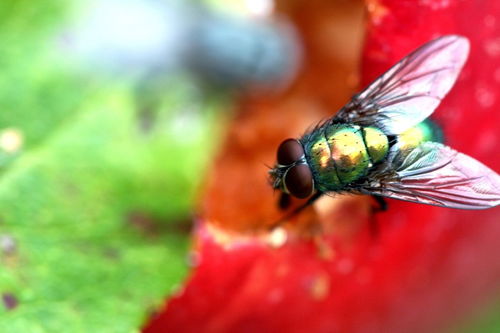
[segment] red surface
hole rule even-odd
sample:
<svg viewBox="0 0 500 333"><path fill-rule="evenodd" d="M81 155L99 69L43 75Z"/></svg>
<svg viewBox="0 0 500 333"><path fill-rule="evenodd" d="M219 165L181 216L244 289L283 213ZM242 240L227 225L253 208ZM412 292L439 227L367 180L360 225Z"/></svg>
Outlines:
<svg viewBox="0 0 500 333"><path fill-rule="evenodd" d="M319 22L331 22L335 13L353 14L351 9L337 10L345 1L296 1L277 7L296 22L305 40L307 51L305 68L292 88L277 100L262 100L245 104L232 127L229 141L222 151L202 203L202 216L196 231L197 264L184 290L170 301L158 316L147 325L145 332L302 332L306 329L310 332L413 332L438 331L449 327L500 291L500 207L484 211L462 211L425 206L391 200L389 211L375 216L381 226L377 239L370 236L367 222L370 218L370 199L362 197L326 198L316 206L319 216L307 211L305 227L288 229L288 243L274 247L248 233L270 223L276 214L272 197L265 189L258 160L263 158L272 163L272 152L281 139L300 132L315 115L326 115L318 105L332 107L348 93L348 89L335 98L324 84L333 66L347 68L354 63L333 63L336 58L327 56L343 45L321 45L323 29ZM414 48L439 35L451 33L463 34L471 39L471 56L459 81L437 111L435 119L443 125L447 144L482 161L496 171L500 172L500 160L497 145L500 128L500 1L399 0L367 1L369 13L366 44L363 57L362 81L365 85ZM336 87L347 81L332 78ZM341 24L340 19L328 24Z"/></svg>

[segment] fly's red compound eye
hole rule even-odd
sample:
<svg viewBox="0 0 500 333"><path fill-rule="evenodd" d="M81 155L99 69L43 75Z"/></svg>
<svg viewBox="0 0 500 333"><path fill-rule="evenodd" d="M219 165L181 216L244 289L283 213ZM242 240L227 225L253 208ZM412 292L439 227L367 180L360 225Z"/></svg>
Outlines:
<svg viewBox="0 0 500 333"><path fill-rule="evenodd" d="M283 165L289 165L294 163L298 161L304 155L304 151L302 146L298 140L294 139L287 139L281 143L278 149L277 154L277 160L278 164Z"/></svg>
<svg viewBox="0 0 500 333"><path fill-rule="evenodd" d="M289 169L286 174L284 180L284 184L289 193L294 196L298 198L306 198L312 194L314 188L313 184L313 180L312 173L309 167L305 164L298 164Z"/></svg>

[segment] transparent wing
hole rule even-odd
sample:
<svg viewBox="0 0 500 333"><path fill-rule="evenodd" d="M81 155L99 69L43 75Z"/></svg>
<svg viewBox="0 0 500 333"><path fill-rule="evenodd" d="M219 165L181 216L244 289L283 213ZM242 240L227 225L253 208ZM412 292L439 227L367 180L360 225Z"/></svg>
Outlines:
<svg viewBox="0 0 500 333"><path fill-rule="evenodd" d="M448 35L427 43L416 50L403 59L371 84L362 92L357 95L334 117L334 121L353 122L363 126L377 124L388 134L399 134L419 123L429 116L436 108L455 82L468 56L469 50L469 41L464 37L453 35Z"/></svg>
<svg viewBox="0 0 500 333"><path fill-rule="evenodd" d="M396 154L389 161L391 171L382 172L366 185L362 191L363 193L377 195L414 202L452 208L471 209L484 209L500 205L500 176L495 172L476 160L439 143L426 142L414 149L404 157L401 152Z"/></svg>

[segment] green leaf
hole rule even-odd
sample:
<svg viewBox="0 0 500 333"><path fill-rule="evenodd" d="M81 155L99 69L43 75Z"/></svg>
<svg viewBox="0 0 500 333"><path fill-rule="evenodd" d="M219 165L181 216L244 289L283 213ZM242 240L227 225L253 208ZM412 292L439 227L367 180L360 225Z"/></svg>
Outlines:
<svg viewBox="0 0 500 333"><path fill-rule="evenodd" d="M150 312L160 305L168 294L176 290L187 272L187 254L192 205L215 142L212 113L193 97L189 84L181 80L172 85L161 85L162 95L145 96L136 89L137 83L125 82L106 85L62 71L55 65L50 42L54 32L54 24L64 11L56 0L36 2L17 0L0 3L0 21L0 40L4 48L0 55L0 137L6 128L15 128L25 140L22 149L15 153L3 151L0 143L0 332L136 332ZM149 126L144 126L144 118L148 119Z"/></svg>
<svg viewBox="0 0 500 333"><path fill-rule="evenodd" d="M101 98L96 97L63 126L36 149L24 153L0 179L0 237L15 242L15 249L4 248L0 276L0 293L14 295L19 305L10 311L4 308L0 312L0 331L17 332L91 331L124 332L138 328L148 309L153 309L167 293L173 291L186 272L186 255L188 228L185 223L197 180L196 173L204 163L200 156L206 146L198 132L198 140L172 143L171 131L144 139L136 127L136 117L125 94L108 94ZM197 148L200 154L184 154ZM199 164L192 163L197 157Z"/></svg>

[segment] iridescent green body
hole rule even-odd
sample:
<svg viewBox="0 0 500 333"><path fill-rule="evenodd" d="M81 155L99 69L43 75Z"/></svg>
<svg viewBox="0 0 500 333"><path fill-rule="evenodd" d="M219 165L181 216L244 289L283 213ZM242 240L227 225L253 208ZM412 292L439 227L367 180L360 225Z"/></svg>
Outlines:
<svg viewBox="0 0 500 333"><path fill-rule="evenodd" d="M384 160L387 156L391 145L389 137L380 129L375 127L362 127L354 124L344 123L324 125L303 137L301 141L304 146L306 160L313 174L315 188L319 191L323 192L340 191L349 184L369 175L370 168ZM438 131L436 126L429 121L425 121L397 137L397 145L398 149L409 151L424 141L438 141Z"/></svg>
<svg viewBox="0 0 500 333"><path fill-rule="evenodd" d="M433 122L428 119L424 121L404 132L398 136L397 141L398 149L404 152L406 151L408 152L417 146L424 142L429 141L443 143L443 137L441 129Z"/></svg>

